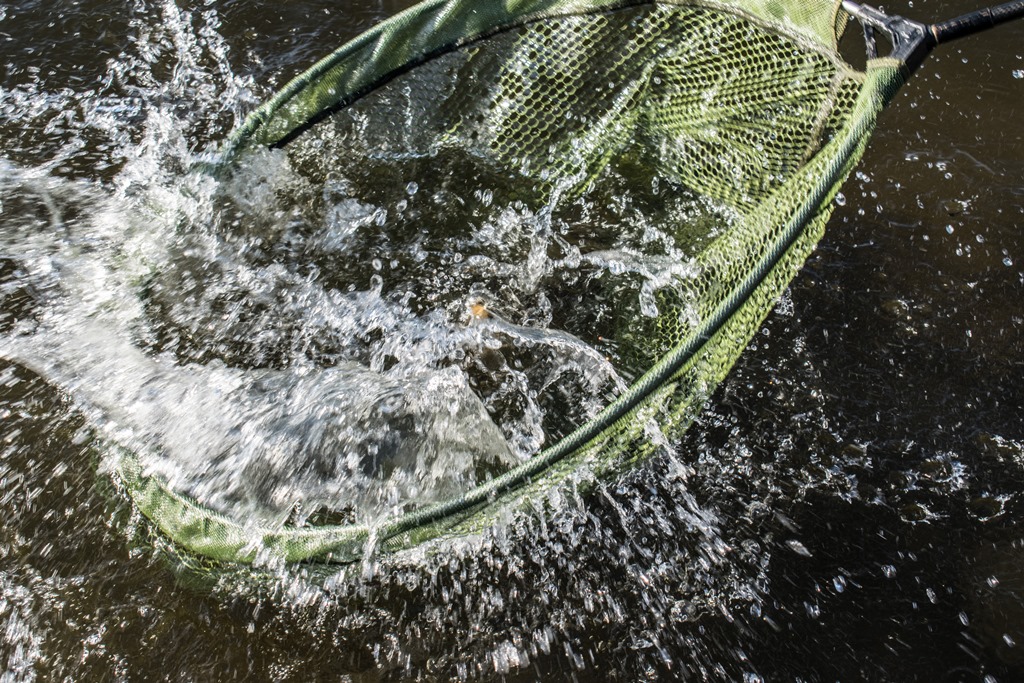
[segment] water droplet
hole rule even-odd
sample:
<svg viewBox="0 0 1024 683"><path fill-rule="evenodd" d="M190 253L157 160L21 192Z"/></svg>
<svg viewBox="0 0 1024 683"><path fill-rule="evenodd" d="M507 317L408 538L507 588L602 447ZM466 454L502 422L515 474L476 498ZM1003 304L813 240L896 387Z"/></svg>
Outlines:
<svg viewBox="0 0 1024 683"><path fill-rule="evenodd" d="M896 573L896 568L891 564L889 565L883 565L881 568L883 575L887 578L891 579L895 577Z"/></svg>
<svg viewBox="0 0 1024 683"><path fill-rule="evenodd" d="M1016 643L1014 639L1008 634L1003 634L1002 638L1008 647L1015 647Z"/></svg>
<svg viewBox="0 0 1024 683"><path fill-rule="evenodd" d="M949 234L953 234L954 232L954 227L951 225L947 225L945 229L948 235Z"/></svg>
<svg viewBox="0 0 1024 683"><path fill-rule="evenodd" d="M989 576L986 580L987 585L992 588L997 587L1000 583L998 578L994 576Z"/></svg>
<svg viewBox="0 0 1024 683"><path fill-rule="evenodd" d="M416 194L419 188L419 184L414 181L407 183L406 189L406 193L410 196L412 196Z"/></svg>
<svg viewBox="0 0 1024 683"><path fill-rule="evenodd" d="M812 557L812 554L800 541L793 539L785 541L787 546L796 553L805 557Z"/></svg>
<svg viewBox="0 0 1024 683"><path fill-rule="evenodd" d="M1012 71L1012 74L1013 78L1018 79L1024 79L1024 70L1019 69Z"/></svg>
<svg viewBox="0 0 1024 683"><path fill-rule="evenodd" d="M838 206L843 206L848 202L844 194L840 192L835 196L835 201Z"/></svg>
<svg viewBox="0 0 1024 683"><path fill-rule="evenodd" d="M841 593L845 591L846 585L846 578L840 575L833 578L833 583L834 587L837 593Z"/></svg>
<svg viewBox="0 0 1024 683"><path fill-rule="evenodd" d="M1012 267L1013 263L1012 259L1008 256L1004 257L1002 261L1003 265L1007 267Z"/></svg>

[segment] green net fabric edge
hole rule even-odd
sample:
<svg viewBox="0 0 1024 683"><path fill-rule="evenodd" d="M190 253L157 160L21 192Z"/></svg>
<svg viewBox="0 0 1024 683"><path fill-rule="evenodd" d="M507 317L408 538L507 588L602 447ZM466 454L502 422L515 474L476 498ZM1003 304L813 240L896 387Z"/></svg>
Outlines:
<svg viewBox="0 0 1024 683"><path fill-rule="evenodd" d="M823 50L835 50L840 4L829 0L577 0L509 0L505 2L468 2L464 0L426 0L388 19L339 48L296 77L247 117L229 138L225 155L229 159L247 147L283 145L313 123L399 74L432 57L510 28L541 19L656 4L699 7L731 12L755 21L776 32Z"/></svg>
<svg viewBox="0 0 1024 683"><path fill-rule="evenodd" d="M169 489L159 478L146 474L135 454L121 450L114 471L139 511L171 540L190 552L219 561L249 563L263 557L292 562L308 560L350 562L360 559L371 541L389 551L398 551L444 535L463 535L484 529L506 513L533 505L537 494L550 489L582 467L599 474L645 455L642 430L647 418L671 407L671 395L685 374L695 374L706 394L721 380L820 238L834 195L860 157L879 113L907 78L904 64L884 58L870 62L858 97L845 128L748 219L767 227L783 224L761 262L701 326L665 356L591 422L526 463L460 497L429 506L370 528L364 525L272 529L235 522ZM692 417L696 406L686 404L670 419L670 431L682 430Z"/></svg>

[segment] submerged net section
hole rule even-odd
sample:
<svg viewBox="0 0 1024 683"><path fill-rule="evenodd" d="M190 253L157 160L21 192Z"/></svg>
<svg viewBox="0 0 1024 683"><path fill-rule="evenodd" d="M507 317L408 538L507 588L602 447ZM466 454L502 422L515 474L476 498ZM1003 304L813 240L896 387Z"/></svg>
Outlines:
<svg viewBox="0 0 1024 683"><path fill-rule="evenodd" d="M236 164L268 163L264 146L283 146L291 181L279 199L296 207L297 234L331 235L335 245L307 256L326 285L341 290L365 282L422 317L464 324L474 342L424 359L440 368L460 368L518 454L519 464L482 478L475 487L371 523L266 528L229 517L176 493L127 453L121 460L122 479L141 511L173 540L191 551L220 560L251 561L262 552L289 560L357 560L370 541L394 551L446 534L471 534L582 470L587 481L663 448L686 427L717 382L722 379L822 234L834 193L860 155L877 114L904 80L899 63L875 59L862 74L849 68L835 52L836 9L831 3L763 3L751 0L733 3L617 2L425 3L380 26L312 68L254 114L233 139ZM539 378L536 408L552 415L532 441L513 426L526 409L505 389L518 376ZM325 352L382 372L403 360L382 331L359 350ZM551 361L571 357L581 370L568 379ZM267 258L288 258L290 247Z"/></svg>

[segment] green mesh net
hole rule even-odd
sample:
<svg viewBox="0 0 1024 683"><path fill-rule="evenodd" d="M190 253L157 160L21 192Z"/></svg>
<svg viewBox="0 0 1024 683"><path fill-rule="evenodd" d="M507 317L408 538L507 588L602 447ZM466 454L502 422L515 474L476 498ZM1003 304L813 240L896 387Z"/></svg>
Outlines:
<svg viewBox="0 0 1024 683"><path fill-rule="evenodd" d="M835 193L860 156L878 114L907 77L904 65L892 59L871 59L863 73L851 68L837 53L837 38L846 19L832 2L807 0L735 0L731 2L624 2L617 0L430 1L389 19L316 64L251 115L231 139L229 155L238 160L258 148L287 146L299 165L305 156L324 153L325 138L314 138L319 127L336 127L334 155L355 143L336 114L357 108L388 131L387 117L416 116L414 132L398 142L382 134L374 144L412 149L468 149L523 179L524 188L543 200L574 195L600 181L606 165L624 153L735 216L726 229L699 243L693 277L681 277L657 292L657 315L633 327L630 357L637 379L597 415L521 465L461 495L370 526L356 524L274 529L245 525L173 492L127 452L120 459L119 478L141 512L175 543L194 553L221 561L248 562L263 554L286 560L356 561L372 540L375 547L398 551L441 536L471 534L526 506L577 471L603 476L644 458L685 429L713 388L725 375L822 235Z"/></svg>

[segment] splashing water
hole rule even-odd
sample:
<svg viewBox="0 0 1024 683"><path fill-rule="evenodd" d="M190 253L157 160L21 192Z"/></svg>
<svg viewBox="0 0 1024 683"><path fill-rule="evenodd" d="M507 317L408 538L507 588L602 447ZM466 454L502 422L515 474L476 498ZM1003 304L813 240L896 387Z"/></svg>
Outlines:
<svg viewBox="0 0 1024 683"><path fill-rule="evenodd" d="M692 432L643 466L611 482L576 473L524 515L471 537L393 557L371 555L361 567L267 567L259 574L168 571L188 566L136 517L103 476L110 441L133 449L174 487L236 517L286 525L373 519L450 494L522 461L587 417L642 369L623 331L656 312L659 291L674 278L692 277L689 256L728 218L637 168L628 153L607 168L600 190L539 197L481 158L423 145L407 125L392 146L373 145L392 122L368 110L323 132L321 148L255 155L228 177L189 173L209 142L221 141L268 88L354 31L382 18L365 2L325 21L319 4L133 2L0 5L0 137L0 515L0 679L16 681L204 678L302 680L322 675L354 680L772 680L1020 678L1019 524L1024 457L1019 417L1019 277L1002 263L1021 248L1015 222L1021 157L1011 139L966 150L986 162L982 178L951 162L958 186L902 160L908 131L878 132L871 184L846 189L841 245L827 245ZM893 207L906 192L923 199L896 222L864 219L858 197ZM968 260L942 251L980 224L989 232ZM974 199L962 214L930 216L939 192ZM1007 131L1017 111L988 92L986 120L1003 112ZM924 99L912 112L932 120L956 109ZM867 293L881 288L898 304L878 307Z"/></svg>
<svg viewBox="0 0 1024 683"><path fill-rule="evenodd" d="M110 64L106 81L135 80L132 90L157 91L170 106L136 112L145 119L141 141L119 139L122 168L112 177L112 197L87 184L6 163L2 181L18 203L8 207L3 246L31 308L7 325L0 351L70 393L102 437L140 454L146 467L179 491L236 519L302 525L310 518L364 523L458 494L520 463L595 415L640 370L617 340L638 318L657 316L656 291L694 274L684 240L658 226L698 223L708 240L723 216L681 191L658 196L658 179L623 162L610 168L600 191L523 200L523 181L458 144L437 148L421 118L405 117L391 94L372 96L291 152L252 152L228 174L188 173L195 157L186 149L176 101L188 95L202 102L244 97L245 85L232 78L214 12L202 13L199 26L173 5L165 4L161 37L142 26L142 55ZM166 82L157 74L167 57L152 49L167 46L177 61ZM111 135L111 121L89 115L85 130ZM224 116L223 108L195 121L199 129ZM664 204L652 219L641 206ZM93 113L108 106L82 101Z"/></svg>
<svg viewBox="0 0 1024 683"><path fill-rule="evenodd" d="M189 140L221 138L253 100L248 79L235 77L214 9L190 13L169 2L150 8L140 2L127 15L134 46L110 58L97 90L48 92L38 79L6 87L3 100L12 124L47 132L0 163L3 203L1 356L9 361L2 376L10 435L0 477L35 471L32 435L69 425L58 442L93 456L107 441L134 451L175 489L240 520L285 525L370 521L454 494L507 469L590 417L639 370L615 338L634 318L655 314L654 294L674 277L690 277L686 240L660 231L637 205L626 165L610 169L610 202L591 196L529 204L514 196L512 182L485 164L468 178L462 170L466 157L405 159L379 154L367 168L312 166L301 155L261 152L223 179L187 171L199 159ZM583 539L572 485L540 502L539 526L511 524L496 537L454 543L445 558L417 551L379 572L373 555L358 570L283 570L264 610L280 628L320 640L316 621L342 633L375 633L370 657L389 669L408 637L440 618L442 642L469 623L481 624L517 604L514 596L566 561L562 550L545 550L524 574L518 569L530 552L512 537ZM26 672L49 658L57 676L71 664L53 653L72 641L92 644L75 667L76 676L100 675L117 646L103 634L110 626L73 597L76 581L44 578L33 565L2 582L11 653L6 670ZM111 527L143 534L145 527L95 510L88 494L64 505L67 518L92 520L85 533L62 536L61 563L136 553ZM554 627L537 625L483 647L479 661L504 672L559 645ZM154 593L137 582L161 583L166 567L157 557L130 571L114 590L142 595L141 613L164 612L163 595L182 600L176 589ZM408 580L422 596L447 596L391 634L394 622L378 618L391 610ZM496 572L514 571L506 598L484 591L455 608L456 597ZM699 528L680 537L715 540L710 521L686 498L671 505ZM693 199L656 197L640 194L683 220L709 212ZM74 407L54 404L35 427L32 405L52 405L38 383L20 365L68 395ZM37 491L69 486L64 476L96 477L60 463ZM219 597L253 594L243 575L223 577ZM52 608L74 615L54 629L34 617ZM362 586L375 581L390 586L364 611ZM31 502L8 516L12 529L33 523ZM442 665L465 679L467 659L446 657ZM549 599L579 592L544 580ZM621 608L587 596L591 608L613 615ZM49 582L44 603L25 587ZM5 535L4 556L21 542ZM300 613L315 604L313 623Z"/></svg>

